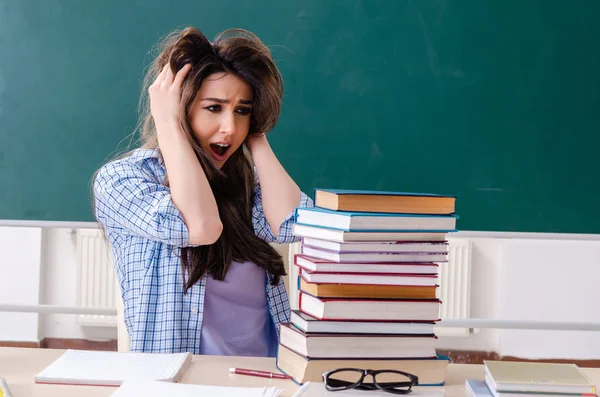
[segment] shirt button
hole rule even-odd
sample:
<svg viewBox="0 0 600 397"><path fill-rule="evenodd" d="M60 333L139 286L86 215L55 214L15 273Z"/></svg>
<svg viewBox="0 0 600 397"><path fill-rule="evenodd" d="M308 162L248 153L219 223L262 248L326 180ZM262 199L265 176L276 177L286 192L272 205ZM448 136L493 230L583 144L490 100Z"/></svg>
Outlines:
<svg viewBox="0 0 600 397"><path fill-rule="evenodd" d="M193 307L191 310L193 314L197 314L198 313L198 309L197 307Z"/></svg>

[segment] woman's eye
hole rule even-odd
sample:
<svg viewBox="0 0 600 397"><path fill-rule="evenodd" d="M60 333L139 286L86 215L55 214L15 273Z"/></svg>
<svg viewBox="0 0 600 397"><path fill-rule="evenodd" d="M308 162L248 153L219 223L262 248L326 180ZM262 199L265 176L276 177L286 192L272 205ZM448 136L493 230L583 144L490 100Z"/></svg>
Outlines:
<svg viewBox="0 0 600 397"><path fill-rule="evenodd" d="M212 112L219 112L221 110L221 106L219 105L211 105L204 108L205 109Z"/></svg>
<svg viewBox="0 0 600 397"><path fill-rule="evenodd" d="M237 112L242 115L247 115L251 113L251 109L247 107L240 107L242 108L238 108Z"/></svg>

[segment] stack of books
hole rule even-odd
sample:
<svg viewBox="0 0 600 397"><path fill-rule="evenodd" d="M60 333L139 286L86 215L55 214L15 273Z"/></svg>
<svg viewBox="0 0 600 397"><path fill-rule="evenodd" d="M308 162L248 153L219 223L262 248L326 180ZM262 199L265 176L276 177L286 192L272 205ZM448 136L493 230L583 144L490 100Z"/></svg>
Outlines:
<svg viewBox="0 0 600 397"><path fill-rule="evenodd" d="M530 362L496 361L489 360L484 362L485 380L467 379L465 386L468 397L555 397L596 396L595 386L576 364L556 363Z"/></svg>
<svg viewBox="0 0 600 397"><path fill-rule="evenodd" d="M437 298L438 278L438 263L448 261L447 233L456 231L455 197L429 194L331 190L315 189L315 208L297 208L295 216L294 235L302 237L301 253L294 256L294 263L298 268L299 310L292 311L291 323L281 325L277 364L278 368L301 384L308 381L321 382L323 372L339 368L356 368L376 370L389 369L404 371L418 376L420 384L443 385L448 358L435 354L435 322L439 320L440 302Z"/></svg>

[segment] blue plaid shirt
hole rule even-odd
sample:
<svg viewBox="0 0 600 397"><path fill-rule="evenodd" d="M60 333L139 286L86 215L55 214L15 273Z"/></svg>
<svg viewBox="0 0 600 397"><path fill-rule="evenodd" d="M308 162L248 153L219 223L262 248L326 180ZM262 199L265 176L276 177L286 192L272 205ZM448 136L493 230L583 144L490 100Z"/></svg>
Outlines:
<svg viewBox="0 0 600 397"><path fill-rule="evenodd" d="M143 352L190 352L199 355L206 276L184 294L179 252L179 248L188 246L188 230L180 213L171 200L169 188L164 186L165 168L157 150L137 149L128 157L108 163L100 169L94 183L95 206L97 219L104 227L111 246L123 298L125 323L129 334L131 350ZM298 240L292 235L293 212L288 216L281 226L277 238L273 234L263 212L261 190L257 182L254 192L252 218L255 234L267 242L290 243ZM279 324L289 322L290 308L283 278L277 286L271 286L269 277L266 288L267 301L275 329L279 332ZM300 207L311 206L312 200L302 193Z"/></svg>

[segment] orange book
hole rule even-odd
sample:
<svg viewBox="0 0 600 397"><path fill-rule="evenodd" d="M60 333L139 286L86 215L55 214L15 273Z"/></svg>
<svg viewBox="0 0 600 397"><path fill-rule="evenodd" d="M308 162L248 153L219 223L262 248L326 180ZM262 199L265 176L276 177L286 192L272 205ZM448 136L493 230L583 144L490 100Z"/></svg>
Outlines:
<svg viewBox="0 0 600 397"><path fill-rule="evenodd" d="M350 284L320 284L310 283L300 277L300 290L314 296L322 298L361 298L384 299L435 299L437 286L413 286L391 285L372 285Z"/></svg>
<svg viewBox="0 0 600 397"><path fill-rule="evenodd" d="M411 214L453 214L455 211L455 205L456 197L432 194L391 192L349 190L322 189L315 189L315 205L319 207L337 211L364 212L402 213Z"/></svg>

